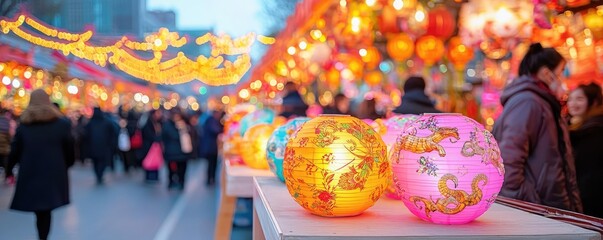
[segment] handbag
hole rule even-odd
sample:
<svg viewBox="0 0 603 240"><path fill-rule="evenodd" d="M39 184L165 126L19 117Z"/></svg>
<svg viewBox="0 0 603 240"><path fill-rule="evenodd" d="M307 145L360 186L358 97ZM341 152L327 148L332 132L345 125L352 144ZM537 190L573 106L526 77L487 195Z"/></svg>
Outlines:
<svg viewBox="0 0 603 240"><path fill-rule="evenodd" d="M182 129L184 130L179 130L179 134L181 147L181 151L186 154L192 153L193 148L192 143L192 141L190 135L186 130L187 129Z"/></svg>
<svg viewBox="0 0 603 240"><path fill-rule="evenodd" d="M134 134L130 139L130 145L131 149L137 149L141 148L143 144L142 134L140 130L141 129L136 129Z"/></svg>
<svg viewBox="0 0 603 240"><path fill-rule="evenodd" d="M152 144L152 145L144 159L142 164L144 169L149 170L156 170L160 169L163 164L164 161L163 156L161 145L156 142Z"/></svg>
<svg viewBox="0 0 603 240"><path fill-rule="evenodd" d="M120 151L125 152L129 151L131 147L130 140L130 138L126 129L125 128L121 128L118 138L118 147Z"/></svg>

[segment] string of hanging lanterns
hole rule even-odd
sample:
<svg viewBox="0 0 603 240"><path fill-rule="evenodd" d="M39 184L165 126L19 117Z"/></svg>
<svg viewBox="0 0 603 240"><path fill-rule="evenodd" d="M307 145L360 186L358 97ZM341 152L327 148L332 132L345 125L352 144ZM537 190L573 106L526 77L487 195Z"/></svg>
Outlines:
<svg viewBox="0 0 603 240"><path fill-rule="evenodd" d="M196 79L208 85L216 86L234 84L238 82L251 66L250 48L256 40L261 43L268 45L274 43L276 39L250 33L234 40L228 35L215 36L211 32L196 39L195 43L199 46L210 42L212 55L208 57L201 55L194 59L190 59L180 51L175 58L162 61L164 51L170 48L179 48L188 43L187 38L179 36L178 32L170 32L167 28L162 28L157 32L146 37L144 42L137 42L124 37L112 45L104 46L95 46L89 42L93 35L93 31L87 31L80 34L65 32L45 25L30 16L22 15L11 21L6 19L0 20L0 28L4 34L13 33L17 36L33 44L62 52L66 56L71 55L91 61L100 66L106 66L108 62L129 75L157 84L176 84L185 83ZM153 57L149 59L144 59L131 51L144 51L153 53ZM234 61L224 60L225 56L238 56ZM27 26L46 36L44 37L29 31Z"/></svg>

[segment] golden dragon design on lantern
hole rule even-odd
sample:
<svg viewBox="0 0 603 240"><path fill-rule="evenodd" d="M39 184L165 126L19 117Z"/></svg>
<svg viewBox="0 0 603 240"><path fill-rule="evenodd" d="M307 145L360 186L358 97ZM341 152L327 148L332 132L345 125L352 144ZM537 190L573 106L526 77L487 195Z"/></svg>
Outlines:
<svg viewBox="0 0 603 240"><path fill-rule="evenodd" d="M446 174L439 180L438 187L440 193L442 194L443 198L439 198L435 201L422 197L416 196L412 196L408 199L414 203L417 208L424 209L427 217L429 218L431 212L439 212L450 215L456 214L464 210L468 206L472 206L478 204L481 200L483 196L482 190L479 187L479 183L483 182L482 186L486 185L488 181L486 174L478 174L472 181L471 187L473 192L470 194L462 190L455 190L448 187L447 182L451 180L454 184L454 188L458 188L458 178L451 174ZM423 203L424 207L418 205L419 201Z"/></svg>
<svg viewBox="0 0 603 240"><path fill-rule="evenodd" d="M416 136L416 132L405 135L403 135L397 139L395 146L395 152L398 153L403 150L406 150L418 154L427 152L438 151L439 155L442 157L446 156L446 151L439 143L445 139L450 138L450 142L455 142L459 140L458 128L448 127L440 127L432 130L433 132L430 136L422 137Z"/></svg>
<svg viewBox="0 0 603 240"><path fill-rule="evenodd" d="M477 133L480 131L476 128L475 131L470 133L470 140L465 142L461 150L461 154L466 157L471 157L477 155L482 156L482 163L489 165L489 164L493 165L501 176L504 175L504 166L500 157L500 151L497 146L493 146L492 138L493 138L492 134L488 131L484 129L484 137L487 144L486 148L482 147L477 139Z"/></svg>

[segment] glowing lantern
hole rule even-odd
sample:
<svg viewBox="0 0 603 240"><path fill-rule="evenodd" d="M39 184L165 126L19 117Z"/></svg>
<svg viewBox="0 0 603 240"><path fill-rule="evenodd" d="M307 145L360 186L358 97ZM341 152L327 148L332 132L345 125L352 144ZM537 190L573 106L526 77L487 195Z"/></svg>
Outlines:
<svg viewBox="0 0 603 240"><path fill-rule="evenodd" d="M429 11L428 16L429 20L428 21L427 31L427 35L432 35L439 38L444 39L451 37L454 32L456 24L455 18L453 16L446 8L442 7L438 7Z"/></svg>
<svg viewBox="0 0 603 240"><path fill-rule="evenodd" d="M384 34L389 33L396 33L400 32L400 30L397 21L397 13L395 9L391 6L387 5L382 7L382 12L379 17L378 21L379 27L379 31Z"/></svg>
<svg viewBox="0 0 603 240"><path fill-rule="evenodd" d="M336 87L339 85L340 79L340 73L337 69L333 68L332 69L326 72L326 78L327 84L331 87Z"/></svg>
<svg viewBox="0 0 603 240"><path fill-rule="evenodd" d="M364 66L364 64L362 60L357 56L351 54L343 53L338 55L337 56L337 60L349 68L355 77L359 77L363 76ZM340 71L343 69L339 69Z"/></svg>
<svg viewBox="0 0 603 240"><path fill-rule="evenodd" d="M583 15L583 18L585 26L590 29L595 39L599 39L603 38L603 8L601 9L589 9L587 13Z"/></svg>
<svg viewBox="0 0 603 240"><path fill-rule="evenodd" d="M457 114L425 114L408 125L398 139L392 150L393 171L398 192L404 204L413 214L426 221L441 224L462 224L470 222L484 213L494 202L501 188L504 177L504 169L499 148L493 136L482 125L467 117Z"/></svg>
<svg viewBox="0 0 603 240"><path fill-rule="evenodd" d="M409 114L407 115L397 115L390 118L385 121L386 131L381 134L383 140L386 145L388 152L388 159L392 160L389 155L389 154L398 137L403 131L407 124L417 119L420 116L414 115ZM388 188L384 194L387 197L394 199L400 199L395 187L394 182L395 175L391 180Z"/></svg>
<svg viewBox="0 0 603 240"><path fill-rule="evenodd" d="M401 29L405 32L414 36L422 36L426 31L428 26L429 20L427 12L421 3L417 3L415 10L408 18L403 19L400 21Z"/></svg>
<svg viewBox="0 0 603 240"><path fill-rule="evenodd" d="M454 37L449 40L448 54L448 58L453 64L457 70L463 70L468 62L472 60L474 55L472 49L463 44L460 37Z"/></svg>
<svg viewBox="0 0 603 240"><path fill-rule="evenodd" d="M388 53L391 58L397 61L405 61L413 55L414 49L414 41L406 34L403 33L396 35L388 40L386 47Z"/></svg>
<svg viewBox="0 0 603 240"><path fill-rule="evenodd" d="M367 48L365 49L366 53L363 57L362 55L362 60L365 64L366 62L366 67L369 69L374 69L378 66L381 61L381 55L379 51L376 47L372 46Z"/></svg>
<svg viewBox="0 0 603 240"><path fill-rule="evenodd" d="M330 217L353 216L361 213L373 205L380 197L386 188L391 176L391 166L386 157L386 148L383 142L374 130L357 118L341 115L322 115L307 122L296 132L292 136L287 144L284 162L284 170L285 182L290 193L296 202L309 212L317 215Z"/></svg>
<svg viewBox="0 0 603 240"><path fill-rule="evenodd" d="M246 115L241 119L240 124L240 134L241 136L245 136L246 131L251 127L258 124L265 123L270 124L274 122L275 114L272 110L266 109L261 109L250 113Z"/></svg>
<svg viewBox="0 0 603 240"><path fill-rule="evenodd" d="M266 159L266 148L268 140L270 136L274 129L273 125L265 124L259 124L250 128L244 136L243 139L241 152L241 156L245 164L251 168L258 169L269 169L268 163Z"/></svg>
<svg viewBox="0 0 603 240"><path fill-rule="evenodd" d="M381 82L383 77L381 72L379 71L370 71L372 72L368 72L365 76L365 81L367 85L373 87L379 85Z"/></svg>
<svg viewBox="0 0 603 240"><path fill-rule="evenodd" d="M266 150L267 158L270 169L281 181L285 181L283 174L283 164L285 149L287 143L291 135L300 127L306 122L311 119L303 117L295 118L284 125L277 128L272 134L268 141Z"/></svg>
<svg viewBox="0 0 603 240"><path fill-rule="evenodd" d="M430 35L426 35L418 39L416 45L416 52L417 56L423 60L426 64L430 66L442 58L445 50L443 42L438 38Z"/></svg>

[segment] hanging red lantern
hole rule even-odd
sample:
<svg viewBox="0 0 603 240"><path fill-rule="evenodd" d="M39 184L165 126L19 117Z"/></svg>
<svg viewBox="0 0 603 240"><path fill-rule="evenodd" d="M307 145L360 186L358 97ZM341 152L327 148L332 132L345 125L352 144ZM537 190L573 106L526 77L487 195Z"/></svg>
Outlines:
<svg viewBox="0 0 603 240"><path fill-rule="evenodd" d="M445 51L445 48L442 40L434 36L427 35L418 39L416 45L416 52L417 56L423 60L425 64L431 66L436 62L441 59Z"/></svg>
<svg viewBox="0 0 603 240"><path fill-rule="evenodd" d="M455 26L456 26L456 22L454 17L446 8L442 7L438 7L428 12L428 19L427 35L432 35L439 38L444 39L450 38L454 32Z"/></svg>
<svg viewBox="0 0 603 240"><path fill-rule="evenodd" d="M395 35L388 40L386 48L389 55L393 60L400 61L404 61L411 57L414 51L414 44L412 39L405 33Z"/></svg>
<svg viewBox="0 0 603 240"><path fill-rule="evenodd" d="M384 34L389 33L396 33L400 32L400 29L397 23L397 13L395 9L391 6L389 5L385 5L387 6L384 6L380 16L379 17L378 21L379 27L379 31Z"/></svg>
<svg viewBox="0 0 603 240"><path fill-rule="evenodd" d="M474 55L473 50L463 44L461 38L456 36L451 38L448 44L448 58L457 70L463 70L468 62L472 60Z"/></svg>

